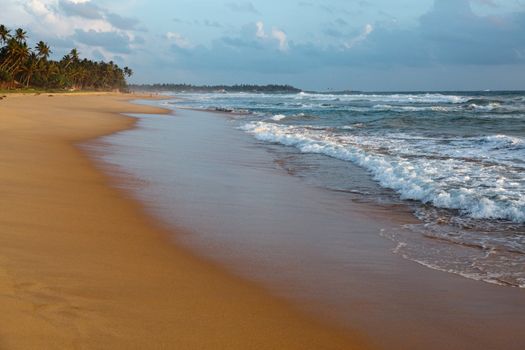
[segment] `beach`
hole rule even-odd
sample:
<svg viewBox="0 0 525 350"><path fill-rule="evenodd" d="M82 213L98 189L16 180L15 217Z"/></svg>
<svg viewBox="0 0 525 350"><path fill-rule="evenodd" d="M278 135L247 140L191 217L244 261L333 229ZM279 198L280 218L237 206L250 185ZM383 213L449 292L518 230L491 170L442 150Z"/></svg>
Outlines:
<svg viewBox="0 0 525 350"><path fill-rule="evenodd" d="M114 94L71 95L43 94L38 96L8 96L0 102L0 277L0 348L5 349L120 349L220 349L338 349L367 348L366 339L355 332L322 323L289 303L272 295L257 285L229 273L222 267L200 258L173 242L172 235L185 233L161 225L125 193L109 185L114 181L102 172L76 145L88 140L134 127L136 120L120 113L167 113L163 109L129 104L128 99L139 97Z"/></svg>
<svg viewBox="0 0 525 350"><path fill-rule="evenodd" d="M138 0L125 3L97 0L0 0L0 349L240 349L329 350L525 350L525 39L525 1L471 0L407 0L404 7L393 1L177 1Z"/></svg>
<svg viewBox="0 0 525 350"><path fill-rule="evenodd" d="M415 252L429 254L453 261L449 251L435 250L438 244L456 249L467 264L463 250L470 254L483 254L485 250L461 244L458 248L446 241L423 237L425 246L412 246L412 241L390 240L390 234L418 239L417 233L406 228L423 226L414 213L415 204L396 199L395 194L379 187L366 171L350 162L319 154L298 151L294 148L255 138L242 127L254 118L262 119L266 125L297 130L293 123L304 121L308 132L324 130L324 123L333 123L334 118L323 120L312 118L318 113L301 115L288 112L286 117L274 118L270 113L220 113L184 108L192 101L177 95L165 101L136 101L174 110L174 114L166 116L133 114L137 119L136 127L85 143L81 147L103 171L120 180L112 183L143 204L148 213L168 227L183 228L187 235L169 235L173 243L187 248L202 258L222 266L236 275L262 286L271 293L288 301L318 320L365 335L371 345L380 349L521 349L525 344L523 333L525 302L522 289L483 281L451 270L445 271L413 261L403 250L409 248ZM289 96L257 95L265 109L273 106L268 101L294 98ZM504 272L512 271L502 262L492 265ZM205 94L196 97L211 104L213 95ZM237 95L218 95L222 99L236 99ZM230 108L225 102L216 106ZM457 271L464 265L455 264Z"/></svg>

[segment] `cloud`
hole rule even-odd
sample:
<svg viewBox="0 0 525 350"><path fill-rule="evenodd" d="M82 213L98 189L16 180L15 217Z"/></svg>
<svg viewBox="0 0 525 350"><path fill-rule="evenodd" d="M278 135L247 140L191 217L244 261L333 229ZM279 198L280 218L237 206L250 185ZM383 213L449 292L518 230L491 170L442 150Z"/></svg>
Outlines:
<svg viewBox="0 0 525 350"><path fill-rule="evenodd" d="M345 48L350 49L356 45L357 44L367 39L368 36L373 32L374 28L371 24L366 24L361 33L357 36L353 38L348 42L345 42L344 45Z"/></svg>
<svg viewBox="0 0 525 350"><path fill-rule="evenodd" d="M288 46L287 37L285 33L279 29L273 28L272 31L272 37L278 41L279 43L279 50L283 51L287 51L288 50Z"/></svg>
<svg viewBox="0 0 525 350"><path fill-rule="evenodd" d="M117 53L121 53L125 54L130 53L131 50L130 46L131 42L129 38L122 34L115 32L100 32L92 30L85 31L78 28L73 36L74 40L89 46L102 48L110 52Z"/></svg>
<svg viewBox="0 0 525 350"><path fill-rule="evenodd" d="M123 30L135 30L140 21L136 19L124 17L118 14L109 11L95 4L89 0L80 1L78 0L58 0L58 7L64 16L77 17L93 20L103 20L110 23L115 28Z"/></svg>
<svg viewBox="0 0 525 350"><path fill-rule="evenodd" d="M76 16L88 19L103 19L103 10L95 4L89 1L81 2L77 2L69 0L59 0L58 4L60 9L68 16Z"/></svg>
<svg viewBox="0 0 525 350"><path fill-rule="evenodd" d="M345 61L347 65L372 66L394 66L417 67L440 65L492 65L524 63L525 43L522 38L525 37L525 12L517 12L498 15L484 16L473 13L470 0L435 0L432 9L421 16L417 25L411 28L401 28L394 22L369 24L362 29L361 33L349 40L343 41ZM334 53L325 58L337 65L342 61L341 54Z"/></svg>
<svg viewBox="0 0 525 350"><path fill-rule="evenodd" d="M116 28L124 30L136 30L137 25L141 22L140 21L136 19L132 18L123 17L117 14L111 13L107 13L105 17L106 17L106 20L110 23Z"/></svg>
<svg viewBox="0 0 525 350"><path fill-rule="evenodd" d="M431 59L438 62L460 64L472 63L481 64L503 64L522 62L518 53L525 49L525 12L507 14L496 16L478 16L472 11L469 0L435 0L433 9L421 17L418 30L425 49Z"/></svg>
<svg viewBox="0 0 525 350"><path fill-rule="evenodd" d="M254 35L261 40L276 40L278 43L278 47L280 51L288 51L288 45L287 36L284 31L276 28L272 28L270 35L266 34L264 27L264 24L261 20L255 23L256 30Z"/></svg>
<svg viewBox="0 0 525 350"><path fill-rule="evenodd" d="M189 49L193 48L193 46L191 42L180 34L175 32L167 32L166 34L166 38L174 43L175 46L180 49Z"/></svg>
<svg viewBox="0 0 525 350"><path fill-rule="evenodd" d="M252 3L248 1L243 1L245 2L231 2L226 4L227 7L231 10L235 12L241 12L259 14L259 12Z"/></svg>
<svg viewBox="0 0 525 350"><path fill-rule="evenodd" d="M177 52L177 67L198 70L248 72L255 74L303 74L321 69L356 69L395 70L403 69L428 70L445 65L450 67L525 64L525 43L522 39L525 35L525 12L505 14L497 17L476 15L471 9L469 1L457 0L435 0L434 6L420 18L418 23L411 28L401 27L394 22L367 23L360 31L352 34L341 31L335 33L331 42L305 42L295 43L288 38L284 31L277 28L267 29L263 20L244 26L238 35L218 37L210 46L194 46L190 49Z"/></svg>
<svg viewBox="0 0 525 350"><path fill-rule="evenodd" d="M79 49L85 57L93 57L102 55L107 59L114 56L114 54L128 55L132 52L131 47L136 48L145 42L144 38L136 36L135 32L141 29L135 27L140 23L135 19L127 18L113 13L105 8L90 0L30 0L23 2L16 0L2 0L11 2L10 7L15 8L25 16L16 16L16 18L24 18L23 22L15 24L22 25L30 34L30 41L37 40L43 40L49 43L53 52L53 57L59 58L70 50L75 47Z"/></svg>
<svg viewBox="0 0 525 350"><path fill-rule="evenodd" d="M257 30L256 31L256 35L257 37L262 39L267 37L267 36L264 30L264 24L262 21L258 21L257 23L256 21L256 26Z"/></svg>

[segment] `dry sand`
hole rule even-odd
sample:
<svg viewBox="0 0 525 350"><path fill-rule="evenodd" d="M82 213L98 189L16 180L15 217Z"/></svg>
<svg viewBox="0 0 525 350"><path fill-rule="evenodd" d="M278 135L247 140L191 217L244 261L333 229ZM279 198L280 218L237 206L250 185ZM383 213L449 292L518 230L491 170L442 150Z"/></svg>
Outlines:
<svg viewBox="0 0 525 350"><path fill-rule="evenodd" d="M113 94L75 94L71 96L42 94L38 96L9 96L0 103L0 349L68 349L72 348L149 349L339 349L365 348L362 338L322 324L256 286L240 279L172 244L166 232L144 214L140 206L109 185L109 181L74 144L102 135L133 127L135 120L118 114L122 112L139 113L163 113L160 109L128 104L129 96Z"/></svg>

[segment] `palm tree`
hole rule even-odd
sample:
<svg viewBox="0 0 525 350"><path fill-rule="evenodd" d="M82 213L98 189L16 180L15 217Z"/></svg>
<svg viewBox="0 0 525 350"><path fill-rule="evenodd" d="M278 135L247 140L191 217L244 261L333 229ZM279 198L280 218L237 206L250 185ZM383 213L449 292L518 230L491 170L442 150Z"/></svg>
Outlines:
<svg viewBox="0 0 525 350"><path fill-rule="evenodd" d="M25 59L29 56L30 52L29 48L26 42L20 43L15 39L11 39L8 44L8 60L6 60L6 64L1 66L0 69L4 68L6 72L10 72L15 76L19 67Z"/></svg>
<svg viewBox="0 0 525 350"><path fill-rule="evenodd" d="M10 31L4 24L0 25L0 42L3 43L7 43L7 42L10 37Z"/></svg>
<svg viewBox="0 0 525 350"><path fill-rule="evenodd" d="M52 52L49 47L45 42L41 41L40 40L37 44L37 46L35 47L37 51L39 59L47 59L50 55Z"/></svg>
<svg viewBox="0 0 525 350"><path fill-rule="evenodd" d="M14 36L16 40L20 43L24 42L27 38L27 34L22 28L18 28L17 30L16 28L15 34Z"/></svg>
<svg viewBox="0 0 525 350"><path fill-rule="evenodd" d="M79 60L79 54L77 49L75 48L70 51L69 55L74 63L77 63Z"/></svg>
<svg viewBox="0 0 525 350"><path fill-rule="evenodd" d="M70 55L64 55L60 62L63 66L64 69L68 69L67 68L71 63L72 61Z"/></svg>
<svg viewBox="0 0 525 350"><path fill-rule="evenodd" d="M130 68L126 66L126 67L123 68L124 74L129 77L131 77L133 74L132 68L131 70Z"/></svg>
<svg viewBox="0 0 525 350"><path fill-rule="evenodd" d="M0 65L0 70L5 70L11 63L15 58L16 56L16 52L19 44L18 43L14 38L10 38L7 43L7 46L2 48L3 58L4 56L3 61Z"/></svg>
<svg viewBox="0 0 525 350"><path fill-rule="evenodd" d="M39 59L35 53L31 53L26 63L21 69L23 76L21 80L25 80L25 83L26 87L29 87L29 84L33 75L37 72Z"/></svg>
<svg viewBox="0 0 525 350"><path fill-rule="evenodd" d="M80 59L78 49L73 49L59 61L50 60L51 51L49 45L41 40L32 50L27 43L27 33L20 27L11 36L10 31L5 25L0 25L0 86L11 88L22 84L27 87L31 86L47 88L59 88L64 89L73 87L80 89L119 89L126 86L126 77L130 77L133 73L129 67L121 68L113 62L97 62L86 59Z"/></svg>

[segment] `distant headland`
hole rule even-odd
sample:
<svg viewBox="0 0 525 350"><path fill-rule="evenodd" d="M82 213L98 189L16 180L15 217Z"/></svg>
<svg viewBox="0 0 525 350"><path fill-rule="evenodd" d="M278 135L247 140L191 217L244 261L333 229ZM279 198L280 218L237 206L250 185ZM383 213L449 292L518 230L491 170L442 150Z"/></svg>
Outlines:
<svg viewBox="0 0 525 350"><path fill-rule="evenodd" d="M201 93L226 93L237 92L260 93L298 93L302 91L301 89L288 85L279 85L275 84L261 85L241 84L233 85L203 85L181 84L141 84L139 85L131 84L128 89L135 91L150 91L161 92L165 91L176 92Z"/></svg>

